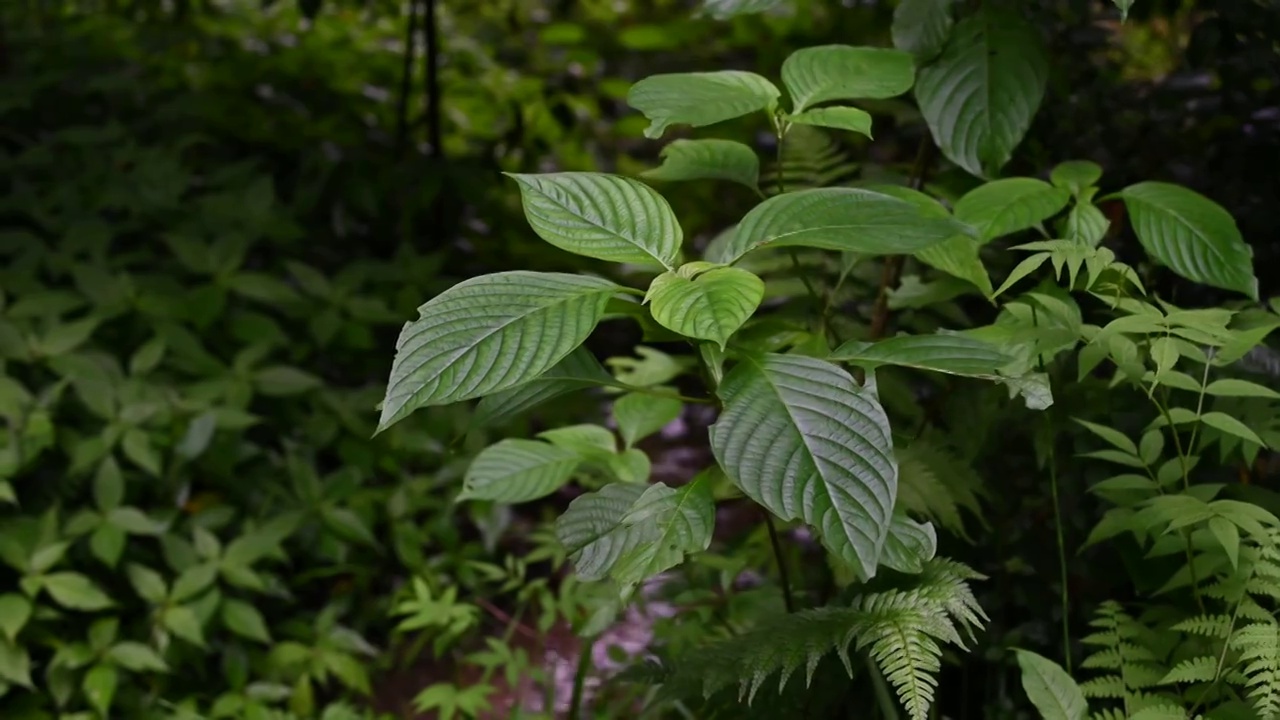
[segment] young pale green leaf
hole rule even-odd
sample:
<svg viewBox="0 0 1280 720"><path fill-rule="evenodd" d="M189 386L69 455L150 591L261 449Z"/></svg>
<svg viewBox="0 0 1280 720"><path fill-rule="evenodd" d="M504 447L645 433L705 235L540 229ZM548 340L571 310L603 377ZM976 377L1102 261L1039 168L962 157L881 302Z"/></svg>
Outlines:
<svg viewBox="0 0 1280 720"><path fill-rule="evenodd" d="M90 612L106 609L115 603L95 584L86 576L73 572L58 572L46 575L42 579L43 586L57 603L65 608Z"/></svg>
<svg viewBox="0 0 1280 720"><path fill-rule="evenodd" d="M575 452L544 442L521 439L505 439L482 450L468 468L458 500L489 500L509 504L527 502L547 496L567 483L581 459Z"/></svg>
<svg viewBox="0 0 1280 720"><path fill-rule="evenodd" d="M556 446L573 452L583 459L599 461L603 462L617 453L616 439L611 431L598 425L580 424L555 428L542 432L538 436Z"/></svg>
<svg viewBox="0 0 1280 720"><path fill-rule="evenodd" d="M664 327L688 337L712 341L723 349L729 339L754 313L764 296L764 283L759 277L746 270L730 267L715 267L686 278L686 273L668 272L658 276L652 282L645 299L650 305L653 318Z"/></svg>
<svg viewBox="0 0 1280 720"><path fill-rule="evenodd" d="M607 485L598 491L584 494L573 500L555 523L555 534L573 562L577 576L585 580L604 580L619 559L656 537L656 527L651 524L625 525L621 521L647 488L643 484L615 483Z"/></svg>
<svg viewBox="0 0 1280 720"><path fill-rule="evenodd" d="M1125 188L1117 195L1124 200L1132 226L1140 242L1151 257L1185 278L1222 289L1238 291L1257 301L1258 289L1252 266L1252 253L1230 214L1218 204L1191 190L1177 185L1159 182L1142 182Z"/></svg>
<svg viewBox="0 0 1280 720"><path fill-rule="evenodd" d="M629 483L645 483L649 481L652 470L652 464L648 456L641 450L634 448L629 448L606 459L605 466L612 476L619 481Z"/></svg>
<svg viewBox="0 0 1280 720"><path fill-rule="evenodd" d="M892 38L895 47L913 54L918 64L923 65L934 58L941 52L950 36L954 22L952 11L955 0L902 0L895 9L891 27Z"/></svg>
<svg viewBox="0 0 1280 720"><path fill-rule="evenodd" d="M488 426L499 426L529 410L562 395L587 388L614 385L618 382L608 373L592 353L586 347L579 347L550 369L536 379L506 390L486 396L477 404L469 425L470 429Z"/></svg>
<svg viewBox="0 0 1280 720"><path fill-rule="evenodd" d="M266 644L271 644L271 639L264 618L256 608L247 602L232 598L228 598L223 601L221 608L221 618L224 625L227 629L239 636Z"/></svg>
<svg viewBox="0 0 1280 720"><path fill-rule="evenodd" d="M852 188L818 188L787 193L769 199L757 206L744 217L724 250L725 262L733 263L750 251L763 247L801 246L874 255L912 253L973 230L949 217L940 217L923 210L916 204L878 192Z"/></svg>
<svg viewBox="0 0 1280 720"><path fill-rule="evenodd" d="M935 557L937 546L936 531L931 523L922 523L914 521L904 513L899 512L894 514L880 560L880 565L901 572L917 574L923 571L926 563Z"/></svg>
<svg viewBox="0 0 1280 720"><path fill-rule="evenodd" d="M1110 222L1102 211L1096 206L1090 203L1077 202L1059 223L1059 232L1065 238L1096 247L1105 236L1110 226Z"/></svg>
<svg viewBox="0 0 1280 720"><path fill-rule="evenodd" d="M872 391L859 386L848 373L831 363L803 356L768 354L746 358L727 374L718 391L725 409L710 430L710 442L714 455L730 479L748 496L784 520L800 519L818 529L827 547L866 579L875 574L888 531L898 481L888 419Z"/></svg>
<svg viewBox="0 0 1280 720"><path fill-rule="evenodd" d="M1054 167L1050 176L1050 180L1054 186L1066 189L1072 193L1078 195L1086 189L1095 185L1101 179L1103 172L1102 168L1094 162L1077 160L1063 162Z"/></svg>
<svg viewBox="0 0 1280 720"><path fill-rule="evenodd" d="M379 422L379 432L421 407L456 402L511 388L536 378L561 361L587 338L601 317L608 299L619 288L605 279L566 274L518 271L481 276L456 285L419 308L419 320L406 324L400 334Z"/></svg>
<svg viewBox="0 0 1280 720"><path fill-rule="evenodd" d="M1033 178L1007 178L986 183L965 194L955 205L956 218L976 228L984 241L1028 229L1060 212L1070 202L1070 191Z"/></svg>
<svg viewBox="0 0 1280 720"><path fill-rule="evenodd" d="M668 126L682 124L698 127L706 126L775 107L780 94L776 86L764 77L750 72L725 70L713 72L675 73L654 75L640 80L631 87L627 99L628 104L645 115L651 122L644 135L652 140L661 137Z"/></svg>
<svg viewBox="0 0 1280 720"><path fill-rule="evenodd" d="M1030 700L1044 720L1084 720L1088 712L1087 702L1079 686L1058 664L1033 652L1019 649L1014 651L1022 673L1022 685Z"/></svg>
<svg viewBox="0 0 1280 720"><path fill-rule="evenodd" d="M987 378L999 377L997 371L1014 361L1013 357L1005 354L997 346L984 341L960 335L939 333L927 335L904 335L868 344L860 341L850 341L835 350L828 358L872 369L881 365L894 365L964 376Z"/></svg>
<svg viewBox="0 0 1280 720"><path fill-rule="evenodd" d="M1240 539L1239 528L1228 519L1221 517L1213 517L1208 522L1208 527L1211 533L1228 558L1233 568L1238 566Z"/></svg>
<svg viewBox="0 0 1280 720"><path fill-rule="evenodd" d="M716 20L725 20L741 15L763 13L785 5L788 0L704 0L703 5L704 11Z"/></svg>
<svg viewBox="0 0 1280 720"><path fill-rule="evenodd" d="M630 393L620 397L615 401L612 411L625 445L629 448L641 439L657 432L679 417L684 404L676 398L661 397L643 393Z"/></svg>
<svg viewBox="0 0 1280 720"><path fill-rule="evenodd" d="M642 173L642 177L653 180L674 182L707 179L720 179L739 183L759 192L759 159L755 151L743 143L721 139L678 139L666 145L661 152L662 165Z"/></svg>
<svg viewBox="0 0 1280 720"><path fill-rule="evenodd" d="M633 179L611 174L583 172L562 172L539 174L508 174L520 187L525 215L532 229L545 241L568 252L617 263L633 263L671 268L678 258L683 239L682 230L668 202L653 189Z"/></svg>
<svg viewBox="0 0 1280 720"><path fill-rule="evenodd" d="M683 562L685 555L706 550L712 538L715 519L715 503L705 471L681 488L673 489L661 483L649 486L637 499L621 520L621 525L629 527L649 527L653 529L647 541L632 548L618 558L610 574L622 587L624 597L642 582Z"/></svg>
<svg viewBox="0 0 1280 720"><path fill-rule="evenodd" d="M9 639L0 639L0 683L7 685L11 684L30 689L34 687L30 674L31 666L29 654L26 648Z"/></svg>
<svg viewBox="0 0 1280 720"><path fill-rule="evenodd" d="M0 634L11 641L15 639L18 633L25 627L33 612L33 607L30 600L16 593L7 593L0 596Z"/></svg>
<svg viewBox="0 0 1280 720"><path fill-rule="evenodd" d="M792 53L783 63L781 71L782 81L792 97L792 113L799 113L813 105L833 100L882 99L900 95L910 90L914 79L914 61L909 53L889 49L840 45L827 45L803 48Z"/></svg>
<svg viewBox="0 0 1280 720"><path fill-rule="evenodd" d="M786 116L786 121L799 124L851 131L864 135L868 138L872 138L872 116L868 113L857 108L849 107L826 107L811 109L795 114Z"/></svg>
<svg viewBox="0 0 1280 720"><path fill-rule="evenodd" d="M1108 426L1076 418L1075 422L1116 448L1131 456L1136 456L1140 455L1138 446L1125 434Z"/></svg>
<svg viewBox="0 0 1280 720"><path fill-rule="evenodd" d="M967 171L979 177L994 176L1007 162L1029 128L1044 95L1048 77L1047 53L1038 32L1019 15L984 7L975 14L961 21L954 29L950 42L937 60L920 71L915 90L918 103L935 141L946 157Z"/></svg>
<svg viewBox="0 0 1280 720"><path fill-rule="evenodd" d="M144 644L134 641L124 641L115 645L108 651L107 656L118 665L133 672L153 672L162 673L168 671L168 666L160 655L152 648Z"/></svg>

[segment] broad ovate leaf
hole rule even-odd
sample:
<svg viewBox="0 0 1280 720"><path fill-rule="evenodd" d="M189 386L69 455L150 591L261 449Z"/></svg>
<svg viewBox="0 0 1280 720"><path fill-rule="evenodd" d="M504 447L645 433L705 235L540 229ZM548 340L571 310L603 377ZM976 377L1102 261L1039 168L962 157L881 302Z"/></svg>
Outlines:
<svg viewBox="0 0 1280 720"><path fill-rule="evenodd" d="M836 45L825 45L805 48L795 51L784 61L781 71L782 80L791 97L793 113L799 113L814 105L833 100L882 99L900 95L910 90L915 75L913 57L908 53L890 49Z"/></svg>
<svg viewBox="0 0 1280 720"><path fill-rule="evenodd" d="M619 584L625 597L640 583L683 562L686 555L706 550L712 538L716 510L707 472L703 472L683 487L673 489L661 483L648 486L620 521L624 527L641 529L649 535L646 540L623 554L615 563L610 574Z"/></svg>
<svg viewBox="0 0 1280 720"><path fill-rule="evenodd" d="M781 93L768 79L757 74L743 71L725 70L712 72L676 73L654 75L640 80L631 87L627 100L628 104L645 115L651 122L644 135L652 139L660 137L668 126L682 124L697 127L707 126L774 107Z"/></svg>
<svg viewBox="0 0 1280 720"><path fill-rule="evenodd" d="M738 183L758 191L759 159L755 151L743 143L721 139L682 139L671 142L661 151L662 165L641 174L647 179L672 182L708 179L721 179Z"/></svg>
<svg viewBox="0 0 1280 720"><path fill-rule="evenodd" d="M1103 175L1103 169L1095 162L1080 160L1061 162L1051 170L1050 180L1054 186L1065 188L1074 194L1078 194L1090 187L1096 185Z"/></svg>
<svg viewBox="0 0 1280 720"><path fill-rule="evenodd" d="M570 450L544 442L521 439L506 439L486 448L477 455L465 474L463 489L457 500L489 500L509 504L528 502L551 494L567 483L580 461L579 456Z"/></svg>
<svg viewBox="0 0 1280 720"><path fill-rule="evenodd" d="M915 574L922 572L926 563L934 558L937 548L936 530L931 523L915 521L904 513L898 512L893 517L880 560L880 565L901 572Z"/></svg>
<svg viewBox="0 0 1280 720"><path fill-rule="evenodd" d="M684 404L677 398L663 397L645 393L628 393L618 398L614 403L612 412L625 445L629 448L641 439L659 431L679 417Z"/></svg>
<svg viewBox="0 0 1280 720"><path fill-rule="evenodd" d="M664 273L653 280L646 296L654 319L664 327L688 337L712 341L724 349L729 337L749 319L764 297L764 282L749 271L731 267L716 267L706 262L687 264L677 272Z"/></svg>
<svg viewBox="0 0 1280 720"><path fill-rule="evenodd" d="M569 252L606 261L672 267L678 258L683 237L681 228L669 204L659 193L636 180L612 174L581 172L561 172L538 174L507 174L519 184L526 218L535 232L550 244Z"/></svg>
<svg viewBox="0 0 1280 720"><path fill-rule="evenodd" d="M379 422L379 432L419 408L470 399L506 389L537 378L582 344L598 322L609 298L619 287L605 279L560 273L515 271L482 276L461 282L420 307L418 320L406 324L400 334Z"/></svg>
<svg viewBox="0 0 1280 720"><path fill-rule="evenodd" d="M1258 296L1257 281L1253 272L1251 251L1230 214L1218 204L1191 190L1174 184L1148 181L1129 186L1117 194L1124 200L1134 231L1149 256L1185 278L1216 287L1240 292L1256 300Z"/></svg>
<svg viewBox="0 0 1280 720"><path fill-rule="evenodd" d="M986 7L957 24L945 49L935 62L921 69L915 87L917 100L936 143L949 160L978 177L994 176L1011 158L1013 151L1027 132L1043 98L1048 78L1048 61L1043 42L1036 29L1015 13Z"/></svg>
<svg viewBox="0 0 1280 720"><path fill-rule="evenodd" d="M872 116L865 111L851 107L826 107L811 109L785 117L788 122L855 132L870 138L872 134Z"/></svg>
<svg viewBox="0 0 1280 720"><path fill-rule="evenodd" d="M962 196L955 204L955 217L976 228L982 240L985 241L1031 228L1060 212L1070 201L1071 191L1034 178L1006 178L983 184Z"/></svg>
<svg viewBox="0 0 1280 720"><path fill-rule="evenodd" d="M915 252L916 259L936 269L974 284L987 296L992 296L993 288L985 266L980 257L980 242L969 234L958 234L948 239ZM940 202L925 193L904 186L886 185L874 185L867 188L913 203L927 216L943 219L950 218L951 214Z"/></svg>
<svg viewBox="0 0 1280 720"><path fill-rule="evenodd" d="M471 419L470 429L500 425L540 405L564 394L591 387L609 386L618 384L589 350L584 347L579 347L537 379L487 396L480 400Z"/></svg>
<svg viewBox="0 0 1280 720"><path fill-rule="evenodd" d="M828 362L804 356L767 354L745 358L727 374L717 391L725 409L710 430L710 443L715 457L731 481L749 497L784 520L801 520L818 530L825 546L866 579L874 575L887 537L897 485L897 473L888 420L873 392L858 385L846 371Z"/></svg>
<svg viewBox="0 0 1280 720"><path fill-rule="evenodd" d="M850 341L835 350L828 358L872 369L884 365L895 365L962 376L985 378L999 378L998 371L1016 359L1005 354L996 345L977 339L956 334L938 333L926 335L905 335L870 343Z"/></svg>
<svg viewBox="0 0 1280 720"><path fill-rule="evenodd" d="M929 213L913 203L878 192L863 189L835 187L796 191L773 197L757 206L745 216L721 253L726 262L734 262L750 251L763 247L801 246L873 255L912 253L972 230L952 218Z"/></svg>
<svg viewBox="0 0 1280 720"><path fill-rule="evenodd" d="M891 29L894 46L913 55L920 64L927 63L941 52L949 37L954 23L952 12L953 0L901 0L895 9Z"/></svg>
<svg viewBox="0 0 1280 720"><path fill-rule="evenodd" d="M644 484L614 483L605 486L601 490L584 494L573 500L555 523L555 534L573 562L577 576L585 580L604 580L620 558L656 536L655 527L649 524L623 525L622 520L647 488Z"/></svg>
<svg viewBox="0 0 1280 720"><path fill-rule="evenodd" d="M1033 652L1019 649L1015 651L1022 674L1022 685L1030 700L1044 720L1084 720L1088 712L1087 702L1081 689L1070 676L1056 663Z"/></svg>

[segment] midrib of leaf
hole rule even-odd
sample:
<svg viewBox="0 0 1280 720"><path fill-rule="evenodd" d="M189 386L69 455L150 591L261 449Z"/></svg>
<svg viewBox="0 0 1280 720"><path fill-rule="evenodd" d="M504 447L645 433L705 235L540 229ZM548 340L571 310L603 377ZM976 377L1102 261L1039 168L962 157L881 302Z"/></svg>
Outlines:
<svg viewBox="0 0 1280 720"><path fill-rule="evenodd" d="M983 41L980 47L982 60L981 64L984 83L983 92L986 111L982 113L985 129L983 146L988 142L996 131L992 110L994 101L992 90L993 84L991 57L991 37L990 14L986 12L980 12ZM984 159L980 156L985 153L986 148L980 145L978 149L979 155L976 159L980 170L986 170L982 167Z"/></svg>
<svg viewBox="0 0 1280 720"><path fill-rule="evenodd" d="M1212 242L1210 237L1200 232L1196 224L1192 223L1183 215L1167 205L1160 205L1141 198L1125 198L1129 201L1145 207L1153 216L1158 217L1162 213L1177 219L1195 238L1201 242L1217 260L1226 264L1229 258ZM1163 237L1163 232L1159 242L1167 249L1173 249L1173 244ZM1155 224L1162 224L1157 220Z"/></svg>
<svg viewBox="0 0 1280 720"><path fill-rule="evenodd" d="M656 255L639 241L628 236L624 235L581 214L568 206L560 197L544 192L544 196L550 199L563 210L577 217L581 218L590 225L599 229L612 236L621 239L625 242L634 246L655 260L658 264L667 269L673 269L671 265ZM589 194L584 193L584 197L592 204L592 208L599 214L600 208Z"/></svg>

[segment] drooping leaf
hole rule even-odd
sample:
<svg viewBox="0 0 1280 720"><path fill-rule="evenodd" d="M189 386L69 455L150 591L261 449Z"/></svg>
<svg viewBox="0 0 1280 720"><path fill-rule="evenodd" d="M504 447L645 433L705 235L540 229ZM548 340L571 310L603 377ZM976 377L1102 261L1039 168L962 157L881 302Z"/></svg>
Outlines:
<svg viewBox="0 0 1280 720"><path fill-rule="evenodd" d="M881 99L901 95L909 90L914 80L914 63L910 54L892 49L838 45L825 45L803 48L792 53L783 63L781 71L782 81L790 94L793 106L792 113L798 113L813 105L834 100Z"/></svg>
<svg viewBox="0 0 1280 720"><path fill-rule="evenodd" d="M645 526L653 528L652 537L622 555L615 564L611 574L621 585L625 595L638 584L666 570L679 565L687 554L703 551L709 546L714 528L715 504L705 471L681 488L673 489L660 483L649 486L637 499L621 521L624 526Z"/></svg>
<svg viewBox="0 0 1280 720"><path fill-rule="evenodd" d="M818 529L826 546L865 578L874 575L887 536L897 484L897 467L886 415L871 391L858 386L849 373L827 362L803 356L767 354L743 359L725 378L717 391L725 405L722 415L710 429L712 451L729 478L751 498L784 520L800 519Z"/></svg>
<svg viewBox="0 0 1280 720"><path fill-rule="evenodd" d="M915 88L917 100L935 141L946 157L970 173L980 177L994 176L1007 162L1029 128L1044 95L1048 77L1047 53L1038 32L1021 17L1006 11L984 8L957 24L943 53L935 62L921 69Z"/></svg>
<svg viewBox="0 0 1280 720"><path fill-rule="evenodd" d="M967 227L951 218L930 215L913 203L881 193L855 188L819 188L787 193L769 199L757 206L745 216L725 249L726 262L734 262L750 251L763 247L801 246L860 253L867 255L908 254L942 242L967 231Z"/></svg>
<svg viewBox="0 0 1280 720"><path fill-rule="evenodd" d="M1084 720L1088 711L1087 702L1079 686L1059 665L1035 653L1020 649L1015 651L1018 663L1022 672L1023 689L1044 720Z"/></svg>
<svg viewBox="0 0 1280 720"><path fill-rule="evenodd" d="M621 521L636 501L647 489L643 484L615 483L606 486L599 491L587 493L573 500L555 523L555 535L568 553L574 564L576 575L585 580L599 580L607 577L620 558L654 537L656 528L651 524L625 525Z"/></svg>
<svg viewBox="0 0 1280 720"><path fill-rule="evenodd" d="M536 379L506 390L486 396L477 404L470 423L471 429L487 426L498 426L531 409L562 395L590 387L608 386L616 384L616 380L608 373L592 353L584 347L579 347L550 369Z"/></svg>
<svg viewBox="0 0 1280 720"><path fill-rule="evenodd" d="M617 453L617 443L613 433L609 429L587 423L556 428L539 433L538 437L546 440L553 445L570 451L585 459L603 462Z"/></svg>
<svg viewBox="0 0 1280 720"><path fill-rule="evenodd" d="M952 12L953 0L902 0L895 9L891 29L894 47L912 53L919 64L923 65L934 58L941 52L949 37L954 23Z"/></svg>
<svg viewBox="0 0 1280 720"><path fill-rule="evenodd" d="M922 571L926 563L934 558L937 548L937 540L936 531L931 523L921 523L913 520L904 513L895 513L892 520L880 560L881 565L900 572L916 574Z"/></svg>
<svg viewBox="0 0 1280 720"><path fill-rule="evenodd" d="M618 398L613 405L613 414L625 444L629 448L641 439L659 431L680 416L684 404L676 398L663 397L642 393L629 393Z"/></svg>
<svg viewBox="0 0 1280 720"><path fill-rule="evenodd" d="M1120 10L1122 22L1127 21L1128 14L1135 0L1113 0L1113 4Z"/></svg>
<svg viewBox="0 0 1280 720"><path fill-rule="evenodd" d="M583 172L560 172L537 174L507 174L519 184L526 218L535 232L550 244L573 253L612 262L654 265L671 268L678 258L683 237L681 228L670 206L664 198L650 187L633 179L611 174Z"/></svg>
<svg viewBox="0 0 1280 720"><path fill-rule="evenodd" d="M1267 447L1266 442L1259 437L1254 431L1234 416L1218 411L1204 413L1199 417L1200 421L1216 430L1258 445L1262 447Z"/></svg>
<svg viewBox="0 0 1280 720"><path fill-rule="evenodd" d="M668 272L658 276L652 282L645 299L650 305L653 318L664 327L685 336L714 342L723 348L732 334L738 330L751 316L759 305L764 295L764 283L759 277L743 269L730 267L715 267L708 263L692 263L683 267L677 272Z"/></svg>
<svg viewBox="0 0 1280 720"><path fill-rule="evenodd" d="M665 146L661 153L662 165L641 174L647 179L673 182L706 179L721 179L739 183L758 192L760 162L756 152L743 143L721 139L678 139Z"/></svg>
<svg viewBox="0 0 1280 720"><path fill-rule="evenodd" d="M668 126L682 124L700 127L714 124L773 107L780 96L780 91L766 78L751 72L725 70L713 72L674 73L649 76L635 83L629 91L627 101L629 105L644 114L651 122L644 135L652 140L660 137Z"/></svg>
<svg viewBox="0 0 1280 720"><path fill-rule="evenodd" d="M459 283L419 308L419 319L404 326L399 338L379 424L379 432L419 408L470 399L509 388L537 378L579 346L593 330L617 286L604 279L566 274L517 271L482 276Z"/></svg>
<svg viewBox="0 0 1280 720"><path fill-rule="evenodd" d="M1258 296L1257 281L1253 272L1251 251L1230 214L1215 202L1187 188L1163 182L1141 182L1126 188L1117 194L1124 200L1134 232L1148 254L1180 275L1191 280L1223 289L1238 291L1256 300Z"/></svg>
<svg viewBox="0 0 1280 720"><path fill-rule="evenodd" d="M996 345L980 340L956 334L938 333L926 335L903 335L868 344L860 341L850 341L835 350L828 359L847 362L871 369L883 365L894 365L964 376L983 378L999 378L998 370L1013 362L1014 358L1002 352Z"/></svg>
<svg viewBox="0 0 1280 720"><path fill-rule="evenodd" d="M458 500L490 500L508 504L527 502L547 496L567 483L581 459L574 452L545 442L521 439L506 439L486 448L478 454L467 470Z"/></svg>
<svg viewBox="0 0 1280 720"><path fill-rule="evenodd" d="M1103 172L1102 167L1091 161L1074 160L1060 163L1051 170L1050 180L1054 186L1064 188L1075 194L1081 193L1084 189L1094 186L1101 179Z"/></svg>
<svg viewBox="0 0 1280 720"><path fill-rule="evenodd" d="M974 284L989 298L993 292L990 278L980 256L980 242L967 234L959 234L949 239L915 252L916 259L936 269ZM922 192L903 186L877 184L867 188L914 204L927 216L941 218L951 218L950 212L937 200Z"/></svg>
<svg viewBox="0 0 1280 720"><path fill-rule="evenodd" d="M872 116L868 113L857 108L849 107L825 107L811 109L795 114L786 116L786 120L793 123L851 131L864 135L868 138L872 137Z"/></svg>
<svg viewBox="0 0 1280 720"><path fill-rule="evenodd" d="M956 218L976 228L984 241L1028 229L1060 212L1070 200L1070 191L1033 178L1007 178L986 183L965 194L955 205Z"/></svg>

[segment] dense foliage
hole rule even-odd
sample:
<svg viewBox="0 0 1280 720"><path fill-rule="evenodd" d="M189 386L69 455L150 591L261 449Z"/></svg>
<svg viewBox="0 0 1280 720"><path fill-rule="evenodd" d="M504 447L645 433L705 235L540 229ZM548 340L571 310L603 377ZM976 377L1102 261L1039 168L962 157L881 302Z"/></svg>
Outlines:
<svg viewBox="0 0 1280 720"><path fill-rule="evenodd" d="M1266 341L1280 324L1262 200L1275 185L1250 156L1277 150L1275 20L1248 0L1204 7L1063 2L1029 6L920 0L877 6L805 0L353 4L333 3L24 3L0 15L0 165L0 696L3 718L264 718L501 717L1266 718L1280 716L1280 498L1267 488L1280 363Z"/></svg>

